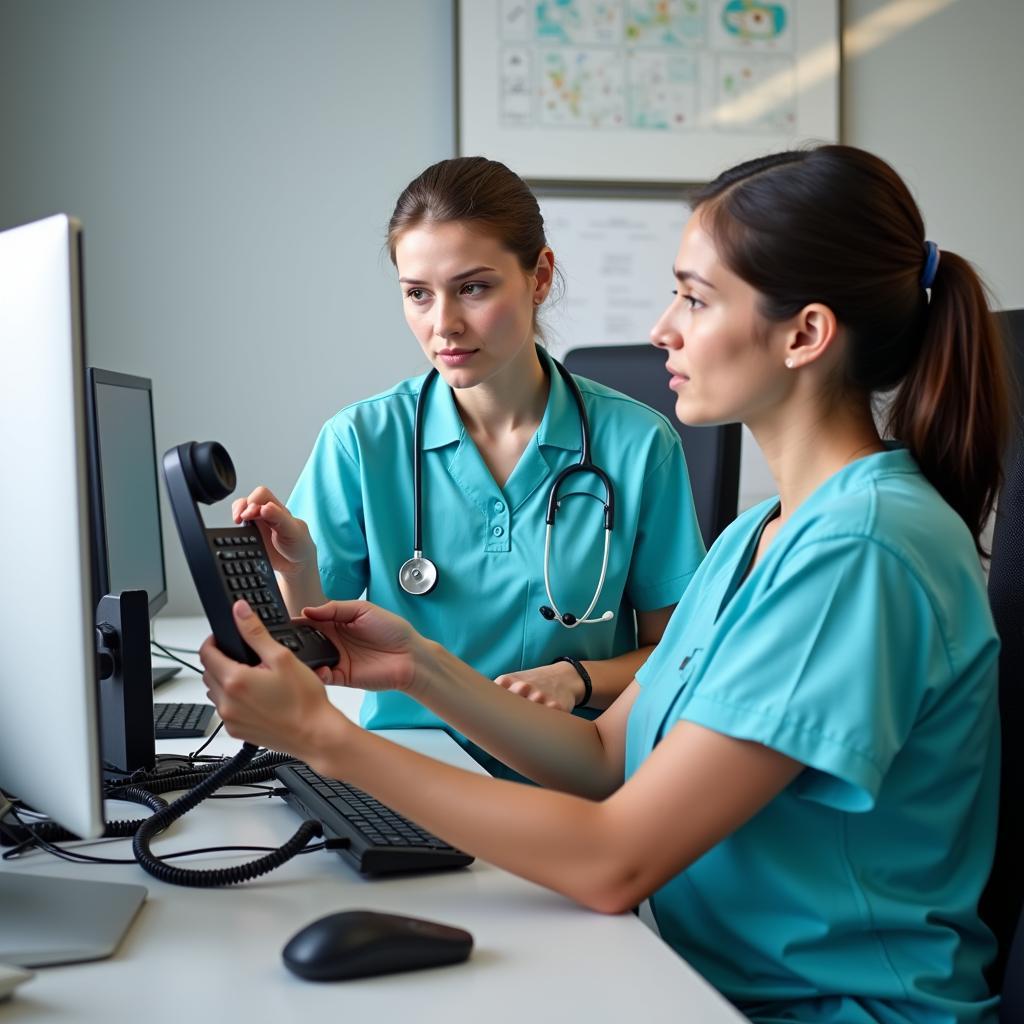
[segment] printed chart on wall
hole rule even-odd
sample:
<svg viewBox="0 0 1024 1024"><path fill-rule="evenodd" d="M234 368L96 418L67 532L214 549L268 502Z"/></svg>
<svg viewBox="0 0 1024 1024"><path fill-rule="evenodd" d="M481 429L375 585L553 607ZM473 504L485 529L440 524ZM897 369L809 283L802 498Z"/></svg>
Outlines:
<svg viewBox="0 0 1024 1024"><path fill-rule="evenodd" d="M501 159L527 179L586 181L704 181L735 162L809 140L836 141L838 130L838 9L836 0L463 0L459 5L459 152Z"/></svg>
<svg viewBox="0 0 1024 1024"><path fill-rule="evenodd" d="M542 308L542 327L551 352L560 357L571 348L591 345L645 343L652 327L668 304L675 284L671 271L682 229L690 212L682 200L539 197L547 239L553 250L565 289Z"/></svg>

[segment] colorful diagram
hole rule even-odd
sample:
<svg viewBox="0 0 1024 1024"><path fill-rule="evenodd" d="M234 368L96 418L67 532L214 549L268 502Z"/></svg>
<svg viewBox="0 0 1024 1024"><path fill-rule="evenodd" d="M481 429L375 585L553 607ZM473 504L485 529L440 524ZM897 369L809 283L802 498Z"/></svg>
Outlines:
<svg viewBox="0 0 1024 1024"><path fill-rule="evenodd" d="M660 132L714 131L795 132L797 121L797 78L795 58L795 11L798 0L500 0L499 118L508 127L579 127Z"/></svg>
<svg viewBox="0 0 1024 1024"><path fill-rule="evenodd" d="M729 0L722 12L722 22L727 32L741 40L751 42L764 42L776 39L783 33L787 23L787 10L782 4L759 2L759 0Z"/></svg>
<svg viewBox="0 0 1024 1024"><path fill-rule="evenodd" d="M670 130L686 130L696 127L698 112L698 95L699 77L697 61L691 56L653 52L634 52L629 55L628 66L629 126L636 129Z"/></svg>
<svg viewBox="0 0 1024 1024"><path fill-rule="evenodd" d="M696 47L703 45L706 40L706 0L627 0L627 9L625 23L625 42L635 46Z"/></svg>
<svg viewBox="0 0 1024 1024"><path fill-rule="evenodd" d="M714 0L710 21L710 41L713 48L720 51L729 50L736 52L793 52L795 38L793 6L795 0Z"/></svg>
<svg viewBox="0 0 1024 1024"><path fill-rule="evenodd" d="M537 0L535 7L535 36L538 41L577 46L619 42L622 37L622 0Z"/></svg>
<svg viewBox="0 0 1024 1024"><path fill-rule="evenodd" d="M591 128L622 128L626 122L623 63L613 51L586 49L560 48L544 53L542 59L540 91L540 122L546 125L568 126L573 125Z"/></svg>

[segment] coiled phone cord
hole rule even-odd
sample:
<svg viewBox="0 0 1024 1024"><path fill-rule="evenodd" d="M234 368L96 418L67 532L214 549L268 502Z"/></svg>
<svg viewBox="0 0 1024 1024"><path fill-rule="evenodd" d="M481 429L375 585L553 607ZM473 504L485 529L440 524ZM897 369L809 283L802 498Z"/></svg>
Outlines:
<svg viewBox="0 0 1024 1024"><path fill-rule="evenodd" d="M78 835L51 821L38 821L29 826L4 822L0 827L0 831L4 832L4 845L20 844L37 840L48 843L80 840ZM157 813L168 806L165 800L149 790L136 786L124 786L113 795L116 799L145 805ZM101 838L126 838L134 834L144 819L125 820L106 822Z"/></svg>
<svg viewBox="0 0 1024 1024"><path fill-rule="evenodd" d="M255 757L259 748L246 742L239 753L208 775L195 787L141 823L134 835L133 852L140 866L155 878L171 884L204 888L220 887L240 883L260 876L282 865L301 851L312 838L322 835L322 825L316 821L304 821L291 839L276 850L246 864L228 868L204 869L179 868L166 864L150 851L150 841L221 786L227 783Z"/></svg>
<svg viewBox="0 0 1024 1024"><path fill-rule="evenodd" d="M105 786L104 798L144 805L157 812L167 807L168 803L156 794L193 788L211 775L214 768L209 765L149 777L141 773L132 776L131 781L111 781ZM51 821L42 821L26 826L4 821L0 828L0 845L15 845L27 842L35 838L47 843L54 843L80 840L78 835ZM294 761L290 755L265 750L231 780L232 785L250 785L271 779L277 766ZM133 835L147 818L132 819L106 822L102 838L125 838Z"/></svg>
<svg viewBox="0 0 1024 1024"><path fill-rule="evenodd" d="M192 788L210 776L215 769L228 762L218 761L217 765L202 765L151 776L142 773L135 775L124 781L115 780L108 783L104 794L106 799L121 799L126 787L140 788L155 794ZM232 785L248 785L272 779L276 766L296 761L291 755L270 751L265 751L251 760L248 768L243 768L230 780Z"/></svg>

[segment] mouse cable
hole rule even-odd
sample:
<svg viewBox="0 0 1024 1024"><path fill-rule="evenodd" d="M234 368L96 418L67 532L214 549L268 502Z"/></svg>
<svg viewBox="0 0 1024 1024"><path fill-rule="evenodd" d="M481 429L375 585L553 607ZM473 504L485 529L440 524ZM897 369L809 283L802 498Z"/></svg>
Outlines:
<svg viewBox="0 0 1024 1024"><path fill-rule="evenodd" d="M283 864L300 852L312 838L323 835L322 824L313 820L303 821L291 839L276 850L247 864L229 868L203 869L178 868L164 863L150 851L150 842L173 823L221 786L228 783L252 761L263 762L266 755L257 756L260 748L245 742L238 754L204 778L192 789L142 823L134 835L133 849L136 859L145 871L162 881L177 885L207 888L237 884L260 876Z"/></svg>

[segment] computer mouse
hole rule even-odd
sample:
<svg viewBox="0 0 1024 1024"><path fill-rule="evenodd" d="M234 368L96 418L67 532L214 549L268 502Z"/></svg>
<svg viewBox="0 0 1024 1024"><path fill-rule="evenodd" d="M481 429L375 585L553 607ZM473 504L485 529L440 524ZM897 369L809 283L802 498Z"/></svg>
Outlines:
<svg viewBox="0 0 1024 1024"><path fill-rule="evenodd" d="M283 962L293 972L306 980L330 981L364 977L460 962L469 957L473 943L472 935L465 930L428 920L367 910L355 910L331 914L311 922L292 937L282 951Z"/></svg>

